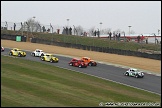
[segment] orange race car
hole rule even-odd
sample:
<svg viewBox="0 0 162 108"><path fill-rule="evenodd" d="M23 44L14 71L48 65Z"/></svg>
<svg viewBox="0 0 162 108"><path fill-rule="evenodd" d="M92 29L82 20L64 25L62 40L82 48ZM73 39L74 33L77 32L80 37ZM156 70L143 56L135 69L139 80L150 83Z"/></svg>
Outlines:
<svg viewBox="0 0 162 108"><path fill-rule="evenodd" d="M88 57L83 57L80 59L84 61L84 63L86 63L90 66L97 66L97 64L94 60L90 60L92 59Z"/></svg>

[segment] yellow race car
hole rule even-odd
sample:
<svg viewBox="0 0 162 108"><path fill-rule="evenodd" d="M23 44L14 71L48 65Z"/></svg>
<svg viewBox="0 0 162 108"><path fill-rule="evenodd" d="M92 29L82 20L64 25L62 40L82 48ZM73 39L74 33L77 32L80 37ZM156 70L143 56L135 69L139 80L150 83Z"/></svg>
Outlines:
<svg viewBox="0 0 162 108"><path fill-rule="evenodd" d="M59 62L59 59L52 54L45 53L44 56L41 56L41 60L43 61L47 61L52 63L55 62L55 63Z"/></svg>
<svg viewBox="0 0 162 108"><path fill-rule="evenodd" d="M17 48L12 48L14 49L10 50L9 54L10 56L14 56L25 57L26 56L26 52L23 51Z"/></svg>

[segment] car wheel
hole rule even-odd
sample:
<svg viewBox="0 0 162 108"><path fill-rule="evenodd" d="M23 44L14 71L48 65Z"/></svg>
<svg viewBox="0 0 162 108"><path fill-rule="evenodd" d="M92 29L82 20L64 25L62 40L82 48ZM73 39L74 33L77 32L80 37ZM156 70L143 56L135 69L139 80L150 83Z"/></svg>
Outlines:
<svg viewBox="0 0 162 108"><path fill-rule="evenodd" d="M127 72L124 74L127 76L129 76L129 73Z"/></svg>
<svg viewBox="0 0 162 108"><path fill-rule="evenodd" d="M45 60L43 56L41 59L43 62Z"/></svg>
<svg viewBox="0 0 162 108"><path fill-rule="evenodd" d="M92 66L92 63L89 63L89 66Z"/></svg>
<svg viewBox="0 0 162 108"><path fill-rule="evenodd" d="M35 53L33 53L32 56L35 56Z"/></svg>
<svg viewBox="0 0 162 108"><path fill-rule="evenodd" d="M138 75L135 75L135 78L138 78Z"/></svg>
<svg viewBox="0 0 162 108"><path fill-rule="evenodd" d="M19 52L18 56L21 57L21 54Z"/></svg>
<svg viewBox="0 0 162 108"><path fill-rule="evenodd" d="M72 66L74 64L71 63L68 65Z"/></svg>
<svg viewBox="0 0 162 108"><path fill-rule="evenodd" d="M11 57L13 55L11 51L9 54Z"/></svg>
<svg viewBox="0 0 162 108"><path fill-rule="evenodd" d="M43 52L41 55L42 56L44 56Z"/></svg>
<svg viewBox="0 0 162 108"><path fill-rule="evenodd" d="M53 61L51 58L50 60L51 64Z"/></svg>

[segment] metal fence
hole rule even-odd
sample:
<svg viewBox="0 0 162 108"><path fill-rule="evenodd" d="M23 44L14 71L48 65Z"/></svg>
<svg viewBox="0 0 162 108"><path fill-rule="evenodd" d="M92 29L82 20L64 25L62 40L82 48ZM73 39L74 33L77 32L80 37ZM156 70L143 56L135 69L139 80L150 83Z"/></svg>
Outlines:
<svg viewBox="0 0 162 108"><path fill-rule="evenodd" d="M25 23L21 22L1 22L1 29L12 30L18 31L22 31L23 29L23 31L36 32L43 32L43 27L45 27L46 31L46 32L52 33L57 32L58 29L60 29L60 35L63 30L63 26L53 25L49 25L51 24L47 25L42 24L38 25L41 27L37 30L37 25L33 25L32 27L28 27L27 23L23 22ZM48 31L46 30L50 29L50 31Z"/></svg>
<svg viewBox="0 0 162 108"><path fill-rule="evenodd" d="M12 30L20 32L26 31L31 32L43 32L43 31L49 33L65 34L64 29L65 31L66 27L68 28L68 31L71 27L72 31L71 29L71 35L80 35L83 34L76 30L76 28L73 24L73 26L68 26L70 27L65 26L53 25L49 24L49 25L42 24L38 24L34 23L36 24L32 23L30 27L26 22L9 22L5 21L7 22L1 22L1 29L6 30ZM83 28L83 33L86 32L90 31L89 30L85 28ZM44 30L45 28L45 31Z"/></svg>
<svg viewBox="0 0 162 108"><path fill-rule="evenodd" d="M25 23L19 22L1 22L1 35L2 33L2 29L4 32L5 30L7 31L3 33L4 34L9 34L7 30L11 30L16 32L13 34L17 35L15 34L21 34L22 36L25 34L23 34L26 30L27 34L27 41L30 41L30 38L32 37L32 33L35 32L43 32L43 28L41 27L45 27L46 29L46 31L45 32L52 33L63 34L64 28L63 26L53 25L42 25L44 24L39 25L39 27L36 26L38 25L34 25L30 27ZM143 48L144 44L146 44L144 41L143 43L139 43L141 47L141 51L145 51L144 46ZM158 46L153 50L155 51L159 51L159 47L160 47L161 50L161 47L161 43L156 45ZM77 34L76 33L75 29L73 27L72 34L73 35ZM77 37L75 38L76 40L76 44L78 44L83 43L81 42L78 40L77 41ZM95 43L93 42L94 40L92 37L91 41L94 46ZM63 39L68 39L68 37L64 36L65 38ZM124 45L125 46L119 46L122 47L128 47ZM120 41L123 39L121 36ZM50 30L51 31L47 31L49 28ZM40 26L40 29L35 29L38 28L39 28ZM28 34L31 35L31 36L28 36ZM58 32L59 29L59 33ZM107 39L109 39L108 37ZM160 49L160 53L161 51ZM125 38L124 39L125 41Z"/></svg>

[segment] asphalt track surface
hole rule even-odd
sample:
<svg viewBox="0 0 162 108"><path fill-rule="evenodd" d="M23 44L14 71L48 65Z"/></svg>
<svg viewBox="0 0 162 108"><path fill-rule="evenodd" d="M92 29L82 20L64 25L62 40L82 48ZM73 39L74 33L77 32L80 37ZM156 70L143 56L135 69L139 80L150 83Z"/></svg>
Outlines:
<svg viewBox="0 0 162 108"><path fill-rule="evenodd" d="M122 84L130 86L136 88L151 92L156 94L161 95L161 76L157 76L155 75L149 74L146 72L144 72L145 74L144 78L136 78L132 77L124 76L124 74L123 74L127 69L115 66L99 63L97 63L97 67L89 66L86 68L82 68L70 66L69 67L68 63L72 58L56 55L55 56L59 58L59 62L57 63L52 63L44 61L40 61L42 60L38 57L35 57L31 56L31 51L25 51L27 55L25 56L27 57L22 57L20 58L25 59L39 62L52 65L55 66L67 69L86 74L97 77L107 80L108 80ZM5 48L5 51L0 53L2 54L0 55L10 55L8 54L10 50L9 48Z"/></svg>

